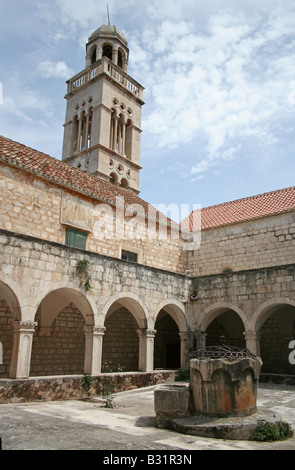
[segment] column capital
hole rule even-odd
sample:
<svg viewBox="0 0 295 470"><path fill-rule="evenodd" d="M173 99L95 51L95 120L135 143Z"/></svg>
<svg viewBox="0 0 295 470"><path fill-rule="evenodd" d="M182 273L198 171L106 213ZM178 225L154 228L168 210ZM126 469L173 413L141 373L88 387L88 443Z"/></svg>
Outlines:
<svg viewBox="0 0 295 470"><path fill-rule="evenodd" d="M191 336L191 332L187 331L188 332L179 332L180 339L183 340L189 340Z"/></svg>
<svg viewBox="0 0 295 470"><path fill-rule="evenodd" d="M246 340L248 339L251 340L259 340L261 339L261 335L260 332L254 331L249 330L249 331L242 332Z"/></svg>
<svg viewBox="0 0 295 470"><path fill-rule="evenodd" d="M154 338L157 332L156 330L150 329L138 329L137 332L140 337L144 338Z"/></svg>
<svg viewBox="0 0 295 470"><path fill-rule="evenodd" d="M16 321L14 322L13 323L14 331L21 331L34 332L36 327L38 324L37 322L23 321Z"/></svg>
<svg viewBox="0 0 295 470"><path fill-rule="evenodd" d="M87 326L83 328L86 335L101 336L102 336L105 334L106 328L102 326Z"/></svg>

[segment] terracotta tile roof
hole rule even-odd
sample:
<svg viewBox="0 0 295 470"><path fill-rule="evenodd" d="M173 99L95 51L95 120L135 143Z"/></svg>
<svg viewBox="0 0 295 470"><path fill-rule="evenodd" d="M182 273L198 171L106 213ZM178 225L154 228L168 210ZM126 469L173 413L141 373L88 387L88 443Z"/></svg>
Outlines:
<svg viewBox="0 0 295 470"><path fill-rule="evenodd" d="M254 196L216 205L201 209L201 223L202 230L253 220L290 211L295 210L295 186L288 188L265 193ZM199 212L194 210L181 224L185 229L192 230L194 221L200 216Z"/></svg>
<svg viewBox="0 0 295 470"><path fill-rule="evenodd" d="M144 209L146 215L152 206L131 191L114 185L73 167L48 155L11 140L0 135L0 161L4 162L15 167L17 167L57 184L88 196L94 199L110 204L116 204L116 197L123 197L125 205L136 204L140 204ZM156 213L153 208L152 214Z"/></svg>
<svg viewBox="0 0 295 470"><path fill-rule="evenodd" d="M125 205L134 204L139 204L144 208L146 215L152 206L131 191L114 185L82 171L50 156L4 137L0 135L0 161L22 169L57 184L111 205L116 203L116 197L123 197ZM254 196L201 209L201 224L203 230L259 218L289 211L295 210L295 187L279 190ZM185 229L192 230L194 219L199 215L195 211L180 224Z"/></svg>

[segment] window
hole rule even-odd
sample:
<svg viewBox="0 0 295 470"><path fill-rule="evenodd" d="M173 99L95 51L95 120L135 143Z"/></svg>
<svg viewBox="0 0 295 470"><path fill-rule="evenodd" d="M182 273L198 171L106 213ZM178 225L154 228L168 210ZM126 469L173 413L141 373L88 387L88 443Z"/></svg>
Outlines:
<svg viewBox="0 0 295 470"><path fill-rule="evenodd" d="M87 234L73 229L68 228L67 230L66 228L66 245L72 247L81 249L86 250L86 246Z"/></svg>
<svg viewBox="0 0 295 470"><path fill-rule="evenodd" d="M121 257L122 261L123 260L134 262L137 262L138 257L137 253L130 252L125 250L122 250Z"/></svg>

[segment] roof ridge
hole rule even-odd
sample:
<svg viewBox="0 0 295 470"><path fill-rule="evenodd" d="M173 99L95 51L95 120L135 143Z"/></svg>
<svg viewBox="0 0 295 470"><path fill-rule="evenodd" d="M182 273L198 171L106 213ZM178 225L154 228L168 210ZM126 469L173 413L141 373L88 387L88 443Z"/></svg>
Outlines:
<svg viewBox="0 0 295 470"><path fill-rule="evenodd" d="M239 202L258 199L259 198L276 193L280 193L286 191L294 189L295 191L295 186L289 186L291 187L287 187L279 189L269 191L255 195L251 196L247 196L233 200L216 204L199 209L196 209L196 211L201 210L201 211L205 211L216 207L220 207L229 205L233 205Z"/></svg>

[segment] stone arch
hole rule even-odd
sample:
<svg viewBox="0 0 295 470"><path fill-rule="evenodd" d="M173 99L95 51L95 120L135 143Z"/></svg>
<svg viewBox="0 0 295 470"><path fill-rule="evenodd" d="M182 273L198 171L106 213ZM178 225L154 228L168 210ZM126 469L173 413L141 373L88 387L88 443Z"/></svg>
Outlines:
<svg viewBox="0 0 295 470"><path fill-rule="evenodd" d="M21 310L18 298L14 291L7 283L0 281L0 357L0 378L5 378L9 377L13 353L13 325L15 321L21 321Z"/></svg>
<svg viewBox="0 0 295 470"><path fill-rule="evenodd" d="M130 311L137 323L139 328L143 329L147 328L147 324L148 312L147 308L138 296L129 292L116 294L109 299L104 306L102 310L102 316L104 320L112 313L118 309L118 308L123 307Z"/></svg>
<svg viewBox="0 0 295 470"><path fill-rule="evenodd" d="M163 302L158 306L156 318L154 320L154 328L156 332L155 338L154 357L154 365L156 369L163 368L172 369L176 369L184 366L185 360L185 349L183 339L181 333L188 333L188 327L185 315L185 310L183 305L173 300L168 300Z"/></svg>
<svg viewBox="0 0 295 470"><path fill-rule="evenodd" d="M277 310L283 305L287 305L295 307L295 300L288 298L283 297L271 299L265 302L261 305L259 307L256 311L253 317L253 321L252 326L254 331L259 331L262 325L267 319L269 317Z"/></svg>
<svg viewBox="0 0 295 470"><path fill-rule="evenodd" d="M83 374L84 370L86 353L86 342L85 327L88 326L92 327L95 322L94 312L90 303L81 293L75 289L67 287L58 287L60 288L50 289L43 297L36 310L35 321L37 323L33 337L30 375L34 376Z"/></svg>
<svg viewBox="0 0 295 470"><path fill-rule="evenodd" d="M205 332L209 325L213 321L221 314L227 311L227 310L231 310L235 312L239 317L243 323L244 326L244 316L243 312L240 308L235 305L231 303L227 303L219 302L217 303L212 305L205 309L202 318L203 318L201 322L199 327L201 332Z"/></svg>
<svg viewBox="0 0 295 470"><path fill-rule="evenodd" d="M158 306L156 311L156 315L154 319L154 324L150 325L152 329L153 327L154 329L157 317L161 310L165 310L172 318L175 322L180 332L187 332L188 330L188 326L186 317L185 313L185 309L184 305L179 302L174 300L169 299L164 301L159 305Z"/></svg>
<svg viewBox="0 0 295 470"><path fill-rule="evenodd" d="M97 323L98 314L97 313L97 306L89 294L84 294L71 285L60 282L42 290L37 299L35 305L35 315L42 302L45 313L46 311L51 318L54 318L54 313L56 314L59 308L69 304L70 303L74 303L81 312L85 320L86 326L95 326ZM54 305L52 302L52 296L54 296Z"/></svg>
<svg viewBox="0 0 295 470"><path fill-rule="evenodd" d="M2 274L0 277L0 300L4 299L9 307L13 315L14 320L18 321L22 320L22 312L21 307L25 304L23 295L20 289L17 284L12 281L13 280L8 279Z"/></svg>
<svg viewBox="0 0 295 470"><path fill-rule="evenodd" d="M110 43L107 42L103 44L102 49L103 53L102 54L103 57L107 57L110 60L112 60L113 50L113 45Z"/></svg>
<svg viewBox="0 0 295 470"><path fill-rule="evenodd" d="M122 178L120 184L120 186L124 188L128 188L129 186L129 184L126 178Z"/></svg>
<svg viewBox="0 0 295 470"><path fill-rule="evenodd" d="M295 312L295 301L288 298L275 298L263 303L256 311L254 321L255 331L259 339L259 352L263 362L262 369L262 373L283 374L295 375L294 365L290 364L289 357L290 351L289 346L290 342L294 340Z"/></svg>
<svg viewBox="0 0 295 470"><path fill-rule="evenodd" d="M211 346L219 344L219 340L220 336L224 336L226 339L226 343L230 346L246 347L244 332L245 332L244 317L243 313L240 308L232 304L222 303L216 303L205 310L200 329L200 333L206 333L206 345ZM204 344L200 345L204 347Z"/></svg>
<svg viewBox="0 0 295 470"><path fill-rule="evenodd" d="M138 371L140 366L139 337L140 331L147 329L146 311L145 307L141 301L136 295L129 293L120 293L111 298L105 306L103 310L105 318L104 324L105 328L105 332L103 340L102 359L102 372L133 371Z"/></svg>

